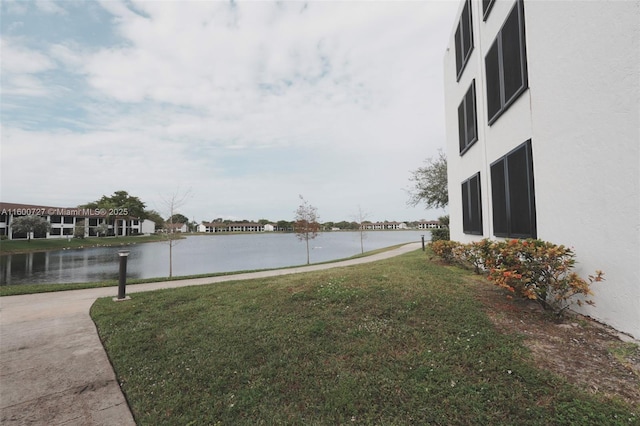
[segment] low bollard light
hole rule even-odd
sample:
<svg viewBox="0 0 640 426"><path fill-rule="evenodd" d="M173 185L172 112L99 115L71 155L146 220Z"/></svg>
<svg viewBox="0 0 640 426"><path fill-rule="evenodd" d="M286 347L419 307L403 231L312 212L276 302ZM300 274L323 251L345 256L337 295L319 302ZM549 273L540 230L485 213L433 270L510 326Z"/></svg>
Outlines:
<svg viewBox="0 0 640 426"><path fill-rule="evenodd" d="M121 250L118 252L119 258L119 274L118 295L117 299L113 299L119 301L127 300L128 298L126 295L126 279L127 263L127 259L129 254L129 250Z"/></svg>
<svg viewBox="0 0 640 426"><path fill-rule="evenodd" d="M422 251L425 251L425 236L423 235L421 235L422 243Z"/></svg>

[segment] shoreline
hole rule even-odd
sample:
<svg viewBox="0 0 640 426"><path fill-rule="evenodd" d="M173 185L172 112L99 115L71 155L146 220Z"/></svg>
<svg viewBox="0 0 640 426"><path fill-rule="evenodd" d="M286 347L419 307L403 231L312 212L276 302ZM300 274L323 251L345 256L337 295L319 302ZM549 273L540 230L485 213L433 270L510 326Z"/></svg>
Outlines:
<svg viewBox="0 0 640 426"><path fill-rule="evenodd" d="M141 243L164 242L166 241L162 234L151 234L149 235L121 236L78 238L64 239L66 238L32 239L29 243L26 239L12 240L0 240L0 256L14 255L66 250L85 249L101 247L113 247L124 246ZM293 234L293 231L276 231L272 232L227 232L205 233L195 232L174 234L180 236L176 239L182 239L193 236L211 236L250 235L260 235ZM372 232L399 232L422 231L429 234L430 229L400 229L398 230L368 230L362 231L365 235ZM358 230L354 230L347 229L336 231L319 231L321 233L361 232ZM7 245L11 246L18 245L19 247L15 249L11 248L7 249ZM37 247L23 247L26 245L34 245ZM108 242L108 240L117 240L117 242Z"/></svg>

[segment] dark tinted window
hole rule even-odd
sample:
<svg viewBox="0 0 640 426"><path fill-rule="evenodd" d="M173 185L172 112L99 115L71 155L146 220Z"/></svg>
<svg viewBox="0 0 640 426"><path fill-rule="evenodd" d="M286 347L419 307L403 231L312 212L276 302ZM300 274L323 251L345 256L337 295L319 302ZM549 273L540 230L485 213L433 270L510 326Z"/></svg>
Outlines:
<svg viewBox="0 0 640 426"><path fill-rule="evenodd" d="M460 153L462 154L474 143L478 140L477 133L476 100L475 102L475 80L474 80L462 100L458 108L458 118L459 140Z"/></svg>
<svg viewBox="0 0 640 426"><path fill-rule="evenodd" d="M461 187L462 199L463 226L463 232L468 233L471 228L471 216L469 204L469 180L463 182Z"/></svg>
<svg viewBox="0 0 640 426"><path fill-rule="evenodd" d="M491 165L492 193L494 235L499 236L507 236L521 238L537 238L536 224L533 167L531 141L527 141Z"/></svg>
<svg viewBox="0 0 640 426"><path fill-rule="evenodd" d="M469 144L476 140L477 140L476 108L475 105L475 84L473 83L465 96L466 123L466 128L467 140Z"/></svg>
<svg viewBox="0 0 640 426"><path fill-rule="evenodd" d="M495 0L482 0L483 10L483 20L486 21L490 12L491 8L493 7L494 1Z"/></svg>
<svg viewBox="0 0 640 426"><path fill-rule="evenodd" d="M470 2L467 2L463 10L461 19L462 19L462 32L463 52L466 54L463 56L467 57L470 53L472 49L472 32L471 19Z"/></svg>
<svg viewBox="0 0 640 426"><path fill-rule="evenodd" d="M494 236L505 236L508 234L507 211L505 172L505 162L503 158L491 166L491 177L492 199Z"/></svg>
<svg viewBox="0 0 640 426"><path fill-rule="evenodd" d="M463 67L464 59L464 54L462 46L462 37L460 24L459 23L455 34L456 66L456 71L458 78L460 74Z"/></svg>
<svg viewBox="0 0 640 426"><path fill-rule="evenodd" d="M519 17L517 4L507 19L502 30L502 42L504 86L504 94L505 102L509 102L523 85L523 68L521 62L523 54L521 43Z"/></svg>
<svg viewBox="0 0 640 426"><path fill-rule="evenodd" d="M456 61L456 73L458 82L460 78L473 49L472 19L471 17L470 0L467 0L464 5L460 20L455 35Z"/></svg>
<svg viewBox="0 0 640 426"><path fill-rule="evenodd" d="M458 108L458 118L459 140L459 144L460 152L463 152L466 148L466 138L465 131L466 133L465 116L466 111L465 107L464 98Z"/></svg>
<svg viewBox="0 0 640 426"><path fill-rule="evenodd" d="M507 157L511 219L511 236L518 236L527 237L535 235L534 223L533 188L532 166L530 144L526 143Z"/></svg>
<svg viewBox="0 0 640 426"><path fill-rule="evenodd" d="M479 173L462 183L462 196L463 218L463 230L465 233L482 235L482 209L481 202L480 175Z"/></svg>
<svg viewBox="0 0 640 426"><path fill-rule="evenodd" d="M499 111L501 107L500 71L499 67L498 44L498 40L496 40L491 47L485 59L486 77L487 104L488 116L491 117L495 116Z"/></svg>
<svg viewBox="0 0 640 426"><path fill-rule="evenodd" d="M487 82L487 105L489 122L490 126L502 112L507 110L513 101L528 88L524 30L524 12L522 0L517 0L485 58L485 66Z"/></svg>

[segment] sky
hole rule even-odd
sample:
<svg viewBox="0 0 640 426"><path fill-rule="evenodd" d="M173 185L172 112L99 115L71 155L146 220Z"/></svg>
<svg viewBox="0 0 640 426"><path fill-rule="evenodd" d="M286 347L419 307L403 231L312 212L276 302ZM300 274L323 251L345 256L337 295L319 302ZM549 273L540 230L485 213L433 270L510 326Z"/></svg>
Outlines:
<svg viewBox="0 0 640 426"><path fill-rule="evenodd" d="M198 222L221 218L235 220L293 220L302 197L318 211L321 222L352 220L362 212L368 221L436 220L444 211L407 206L410 173L445 147L443 59L459 5L458 0L301 2L238 1L84 1L1 1L0 5L1 71L0 94L0 201L71 208L123 189L166 217L168 198L186 195L179 212Z"/></svg>

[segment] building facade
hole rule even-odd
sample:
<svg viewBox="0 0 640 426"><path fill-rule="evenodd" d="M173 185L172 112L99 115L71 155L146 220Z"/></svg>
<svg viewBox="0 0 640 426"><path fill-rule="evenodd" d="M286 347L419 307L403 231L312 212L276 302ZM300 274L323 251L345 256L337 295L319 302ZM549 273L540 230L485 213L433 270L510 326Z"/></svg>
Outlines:
<svg viewBox="0 0 640 426"><path fill-rule="evenodd" d="M232 222L228 223L222 222L202 222L198 227L198 232L210 233L225 232L266 232L264 231L271 232L276 228L270 224L267 225L254 222Z"/></svg>
<svg viewBox="0 0 640 426"><path fill-rule="evenodd" d="M595 306L579 308L581 312L640 339L640 56L640 1L598 1L550 2L518 0L464 0L461 4L444 59L450 225L451 239L464 242L488 238L537 238L574 248L578 262L576 271L584 278L598 269L604 270L606 282L593 284Z"/></svg>
<svg viewBox="0 0 640 426"><path fill-rule="evenodd" d="M416 224L417 229L436 229L441 228L444 226L438 221L421 221Z"/></svg>
<svg viewBox="0 0 640 426"><path fill-rule="evenodd" d="M404 230L408 229L407 223L401 222L374 222L376 223L368 222L364 222L360 225L360 229L367 230Z"/></svg>
<svg viewBox="0 0 640 426"><path fill-rule="evenodd" d="M9 239L26 239L30 237L25 233L18 233L11 226L15 219L22 216L35 215L44 218L50 225L50 229L46 232L29 236L33 238L70 238L79 233L84 237L107 236L120 236L146 234L155 233L155 222L148 220L142 220L138 218L109 216L98 209L92 209L75 207L69 208L10 203L0 202L0 236Z"/></svg>
<svg viewBox="0 0 640 426"><path fill-rule="evenodd" d="M183 223L165 223L164 227L164 231L168 233L184 233L188 232L188 229L187 224Z"/></svg>

